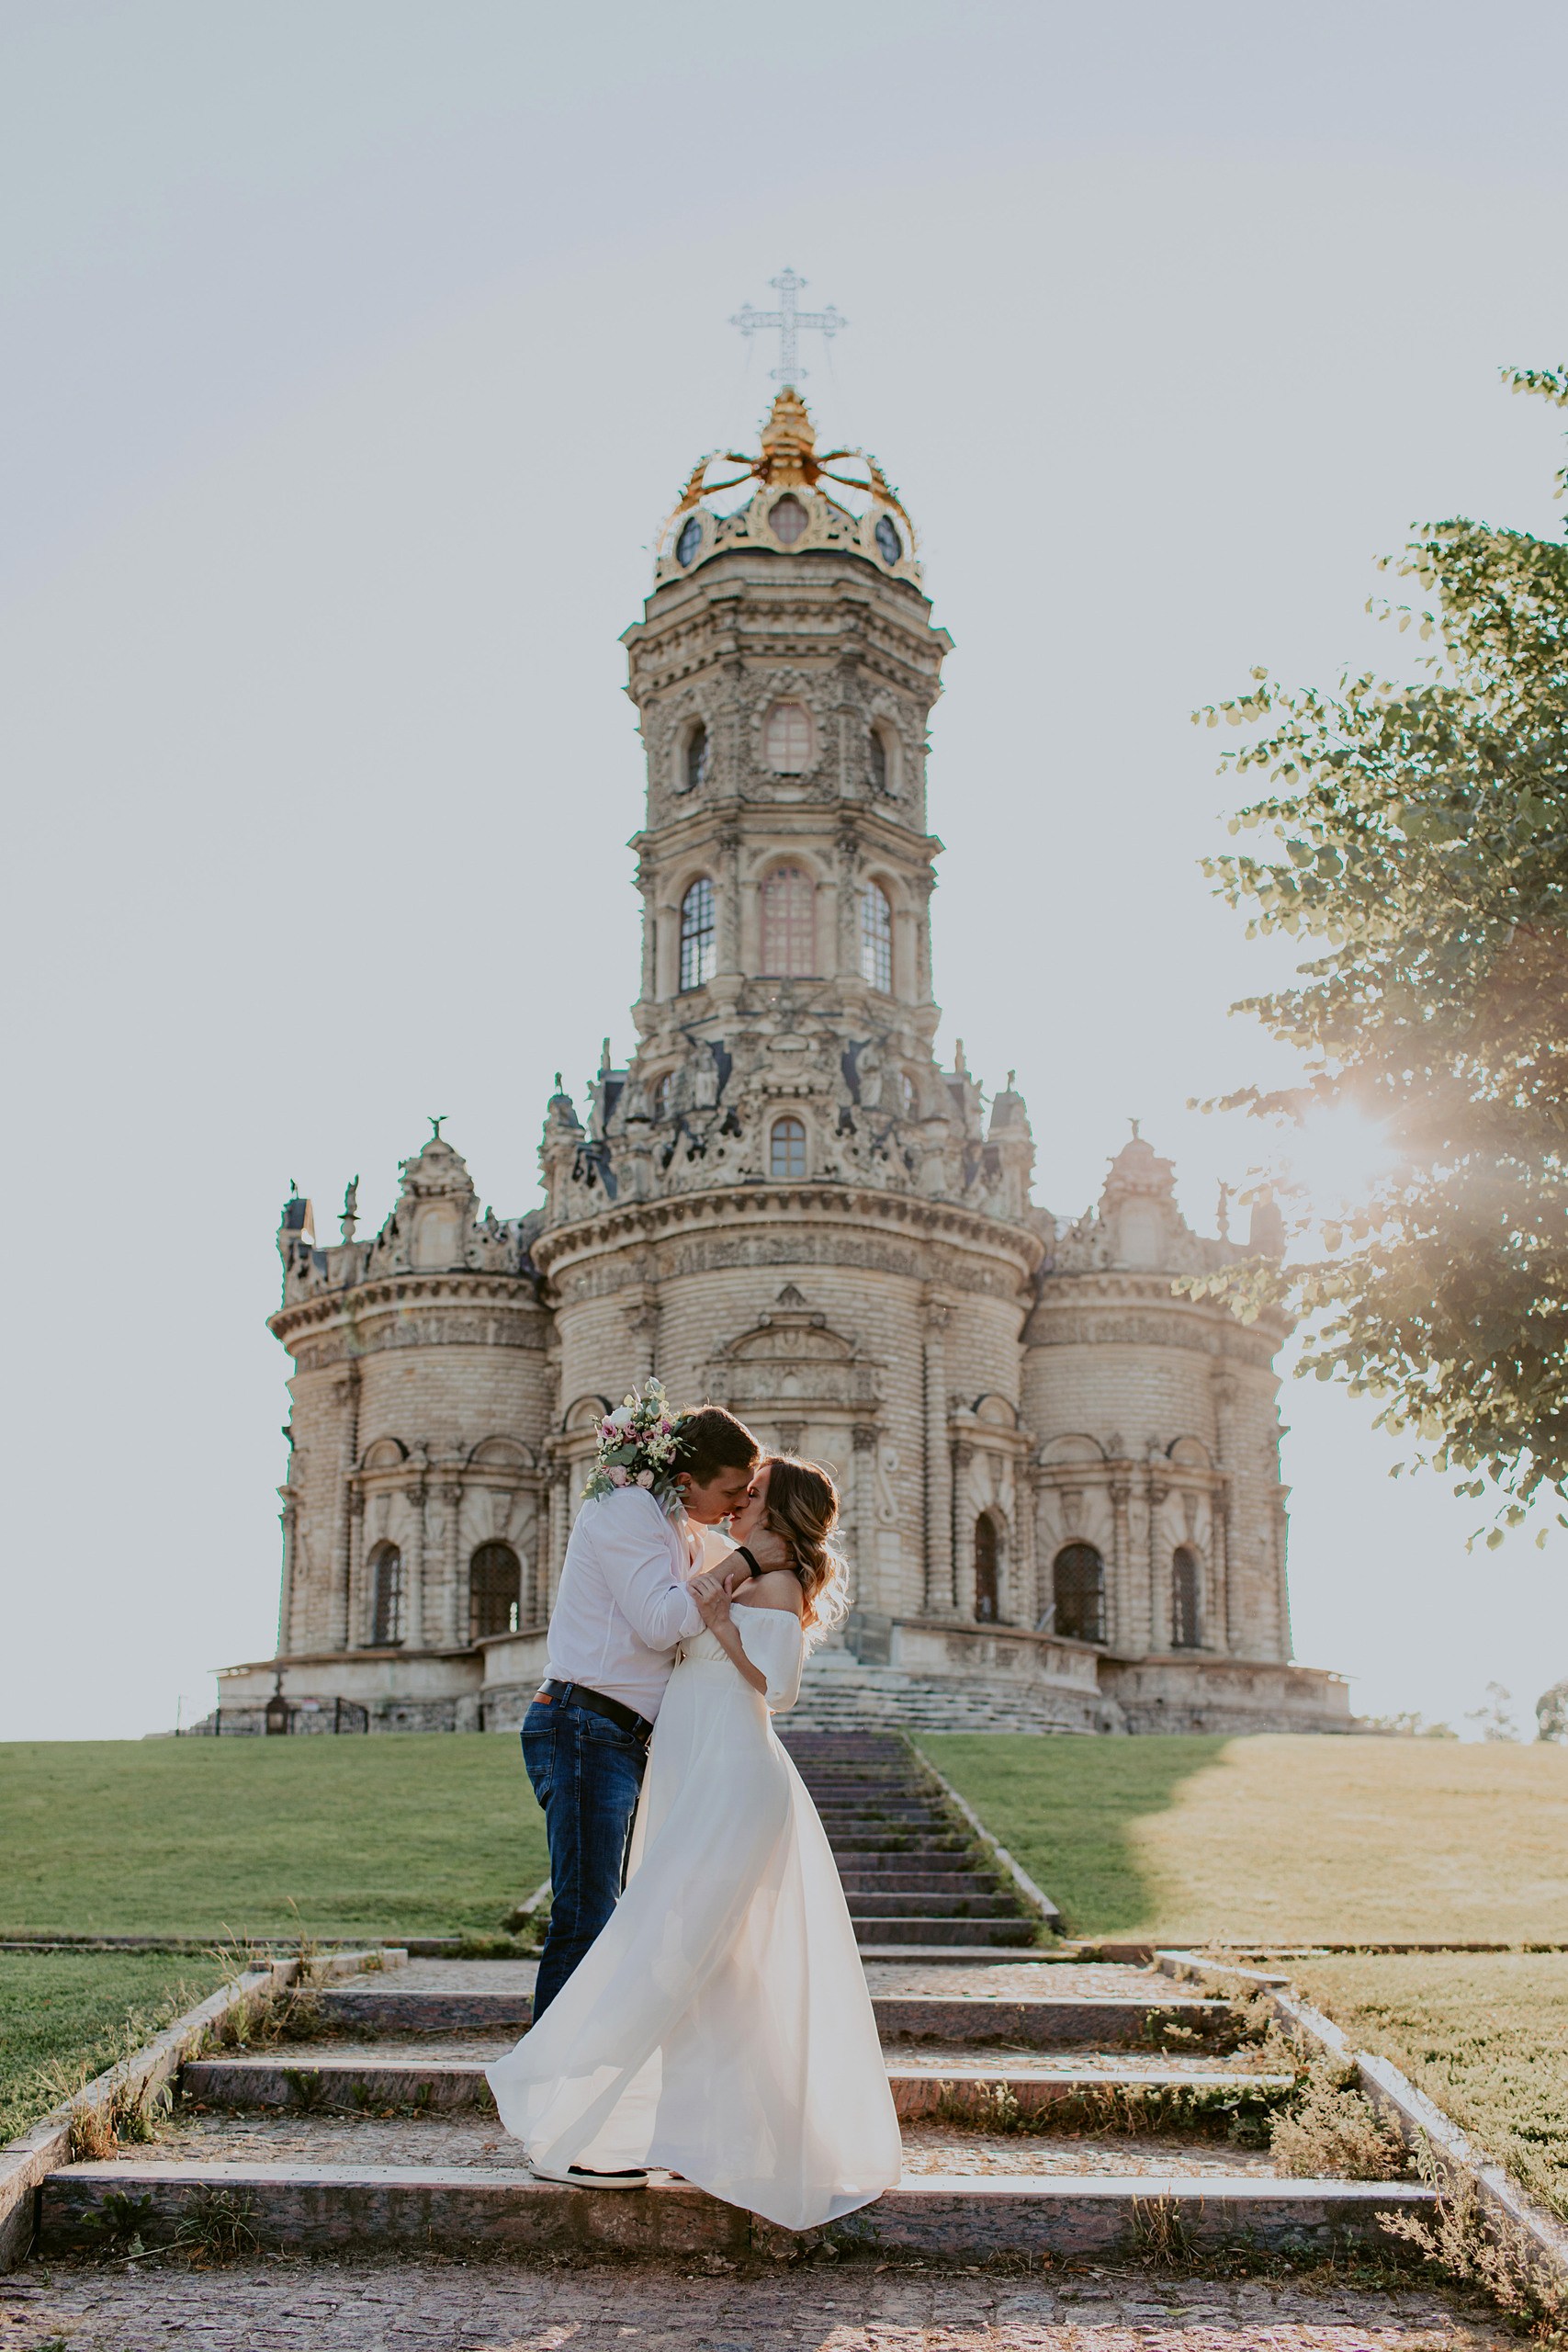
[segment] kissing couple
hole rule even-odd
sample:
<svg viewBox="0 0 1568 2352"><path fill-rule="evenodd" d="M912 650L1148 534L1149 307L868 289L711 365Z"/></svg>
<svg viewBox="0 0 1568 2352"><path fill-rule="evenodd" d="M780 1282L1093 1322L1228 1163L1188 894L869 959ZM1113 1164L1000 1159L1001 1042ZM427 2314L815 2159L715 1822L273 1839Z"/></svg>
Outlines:
<svg viewBox="0 0 1568 2352"><path fill-rule="evenodd" d="M601 1425L598 1456L572 1531L548 1629L548 1676L524 1720L523 1757L546 1821L554 1901L526 2036L487 2071L503 2126L522 2143L536 2176L581 2188L642 2188L656 2166L784 2227L803 2231L867 2204L900 2177L901 2141L854 1934L826 1832L771 1719L795 1703L805 1656L847 1610L846 1567L832 1543L840 1497L824 1469L788 1456L763 1457L751 1431L719 1406L676 1411L653 1380Z"/></svg>

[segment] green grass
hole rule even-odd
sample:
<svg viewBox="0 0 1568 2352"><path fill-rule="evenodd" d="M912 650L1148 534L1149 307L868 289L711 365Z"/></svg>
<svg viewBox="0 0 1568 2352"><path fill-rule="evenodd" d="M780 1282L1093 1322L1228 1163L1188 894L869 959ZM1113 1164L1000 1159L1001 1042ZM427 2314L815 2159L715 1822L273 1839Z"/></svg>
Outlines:
<svg viewBox="0 0 1568 2352"><path fill-rule="evenodd" d="M543 1824L524 1772L516 1736L405 1736L0 1745L0 1932L146 1934L209 1939L306 1932L318 1938L490 1931L547 1873Z"/></svg>
<svg viewBox="0 0 1568 2352"><path fill-rule="evenodd" d="M1089 1738L991 1735L925 1736L919 1744L1061 1908L1071 1934L1133 1940L1568 1942L1568 1749L1557 1747L1324 1736Z"/></svg>
<svg viewBox="0 0 1568 2352"><path fill-rule="evenodd" d="M0 1952L0 2143L15 2136L60 2101L62 2086L44 2074L51 2064L96 2075L123 2054L128 2042L140 2044L173 2014L195 2006L221 1983L226 1972L219 1961L148 1952L125 1954Z"/></svg>
<svg viewBox="0 0 1568 2352"><path fill-rule="evenodd" d="M1493 1955L1337 1955L1290 1966L1297 1988L1343 2026L1357 2046L1387 2057L1542 2201L1568 2219L1568 1955L1514 1953Z"/></svg>

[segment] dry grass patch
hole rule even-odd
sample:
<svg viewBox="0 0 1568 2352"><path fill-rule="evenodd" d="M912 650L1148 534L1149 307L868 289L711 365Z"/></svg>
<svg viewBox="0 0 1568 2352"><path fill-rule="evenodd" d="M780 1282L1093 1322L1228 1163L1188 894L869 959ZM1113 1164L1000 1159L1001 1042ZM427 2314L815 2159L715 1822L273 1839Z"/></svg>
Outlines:
<svg viewBox="0 0 1568 2352"><path fill-rule="evenodd" d="M1568 2220L1568 1953L1334 1956L1289 1965L1293 1984L1344 2028L1354 2045L1387 2057L1542 2202Z"/></svg>
<svg viewBox="0 0 1568 2352"><path fill-rule="evenodd" d="M1072 1934L1163 1942L1568 1941L1568 1747L1280 1735L1233 1739L1156 1737L1124 1740L965 1734L922 1736L919 1744L1061 1908Z"/></svg>

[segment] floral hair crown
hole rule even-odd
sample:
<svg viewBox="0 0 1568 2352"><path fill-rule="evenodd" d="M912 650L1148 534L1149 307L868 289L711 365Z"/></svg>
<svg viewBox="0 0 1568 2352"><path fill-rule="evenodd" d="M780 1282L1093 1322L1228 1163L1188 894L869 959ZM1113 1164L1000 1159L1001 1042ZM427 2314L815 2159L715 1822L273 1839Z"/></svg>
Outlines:
<svg viewBox="0 0 1568 2352"><path fill-rule="evenodd" d="M620 1488L633 1486L650 1491L667 1513L673 1515L681 1501L674 1465L682 1418L671 1405L661 1381L651 1375L644 1386L626 1395L621 1406L601 1422L598 1447L592 1473L583 1490L583 1499L599 1499Z"/></svg>

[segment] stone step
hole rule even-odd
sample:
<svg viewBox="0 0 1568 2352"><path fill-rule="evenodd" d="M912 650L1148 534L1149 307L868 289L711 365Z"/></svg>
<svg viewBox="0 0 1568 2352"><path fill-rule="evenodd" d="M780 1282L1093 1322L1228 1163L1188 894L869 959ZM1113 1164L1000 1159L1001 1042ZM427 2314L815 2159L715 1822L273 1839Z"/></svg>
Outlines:
<svg viewBox="0 0 1568 2352"><path fill-rule="evenodd" d="M1015 1905L1005 1896L988 1892L972 1892L961 1883L951 1892L924 1887L907 1892L884 1890L880 1887L860 1889L852 1895L851 1910L858 1921L869 1918L964 1918L981 1920L1006 1919L1017 1925L1019 1917Z"/></svg>
<svg viewBox="0 0 1568 2352"><path fill-rule="evenodd" d="M999 1891L999 1883L993 1873L909 1870L896 1867L885 1870L846 1870L840 1865L840 1876L846 1896L857 1899L867 1894L985 1895Z"/></svg>
<svg viewBox="0 0 1568 2352"><path fill-rule="evenodd" d="M1015 1951L1031 1949L1034 1940L1036 1923L1015 1916L943 1917L923 1910L906 1915L860 1914L852 1905L852 1920L858 1945L902 1946L907 1945L1008 1948Z"/></svg>
<svg viewBox="0 0 1568 2352"><path fill-rule="evenodd" d="M929 1857L942 1857L949 1867L968 1851L965 1842L956 1832L918 1834L884 1830L850 1830L835 1835L829 1830L829 1843L839 1865L858 1856L901 1855L921 1863Z"/></svg>
<svg viewBox="0 0 1568 2352"><path fill-rule="evenodd" d="M195 2163L142 2158L72 2165L48 2176L39 2190L38 2255L46 2262L72 2253L105 2256L138 2239L143 2247L212 2241L256 2251L334 2255L350 2245L528 2254L580 2248L667 2256L711 2253L733 2258L797 2242L693 2187L661 2180L638 2194L578 2190L537 2181L523 2167L283 2163L234 2160ZM1404 2183L1320 2182L1208 2168L1204 2170L916 2174L828 2233L844 2244L956 2260L997 2255L1085 2255L1146 2250L1153 2233L1205 2249L1240 2244L1262 2250L1330 2253L1351 2242L1385 2245L1378 2217L1431 2204L1430 2190Z"/></svg>
<svg viewBox="0 0 1568 2352"><path fill-rule="evenodd" d="M1165 2018L1201 2033L1212 2033L1231 2017L1227 2004L1172 1993L1170 1997L1094 1998L1069 1995L1041 1995L1013 1999L989 1995L884 1995L873 1991L874 2013L885 2041L910 2037L1042 2047L1144 2040ZM531 2019L531 1995L520 1986L493 1990L394 1985L359 1981L321 1988L318 2012L328 2024L367 2032L408 2032L426 2035L524 2029ZM1018 1948L965 1948L934 1942L924 1951L878 1937L879 1950L866 1954L903 1962L930 1956L974 1962L988 1956L1016 1963Z"/></svg>
<svg viewBox="0 0 1568 2352"><path fill-rule="evenodd" d="M289 2059L279 2055L230 2056L189 2062L179 2077L183 2106L242 2112L360 2117L394 2109L418 2118L462 2112L495 2113L483 2060L432 2055L369 2058L325 2047L299 2050ZM1222 2113L1241 2098L1280 2098L1293 2087L1294 2076L1141 2065L1110 2074L1103 2068L1031 2064L1015 2051L993 2050L955 2061L948 2052L924 2064L891 2063L887 2075L900 2120L989 2119L1009 2100L1018 2116L1048 2130L1058 2114L1077 2118L1110 2090L1179 2093L1213 2103Z"/></svg>

